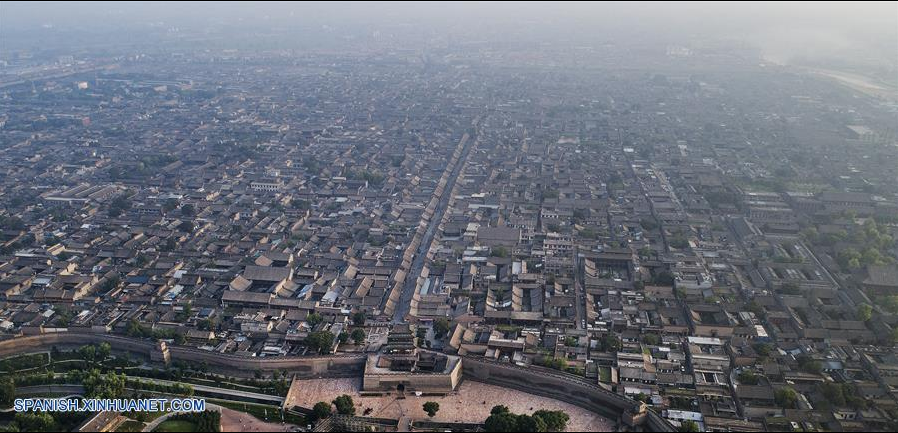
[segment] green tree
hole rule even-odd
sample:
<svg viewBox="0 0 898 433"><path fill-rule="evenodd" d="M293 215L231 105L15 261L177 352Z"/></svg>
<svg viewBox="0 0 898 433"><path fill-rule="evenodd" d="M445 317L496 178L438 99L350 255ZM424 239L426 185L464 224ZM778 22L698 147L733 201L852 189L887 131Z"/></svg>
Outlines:
<svg viewBox="0 0 898 433"><path fill-rule="evenodd" d="M622 348L622 344L619 338L611 334L607 334L601 338L599 342L602 350L608 352L616 353Z"/></svg>
<svg viewBox="0 0 898 433"><path fill-rule="evenodd" d="M826 382L818 385L818 389L827 401L837 407L841 407L845 405L846 401L842 386L839 384L831 382Z"/></svg>
<svg viewBox="0 0 898 433"><path fill-rule="evenodd" d="M145 266L150 262L150 258L146 257L148 256L144 254L139 254L134 258L135 264L137 267L141 268Z"/></svg>
<svg viewBox="0 0 898 433"><path fill-rule="evenodd" d="M218 325L215 319L211 318L205 318L197 321L197 329L204 331L216 330Z"/></svg>
<svg viewBox="0 0 898 433"><path fill-rule="evenodd" d="M97 347L96 351L97 359L101 362L105 360L110 356L111 352L111 345L106 341L100 343Z"/></svg>
<svg viewBox="0 0 898 433"><path fill-rule="evenodd" d="M0 229L4 230L8 230L14 232L22 231L25 227L24 221L20 217L14 216L6 217L0 216Z"/></svg>
<svg viewBox="0 0 898 433"><path fill-rule="evenodd" d="M517 431L517 419L515 415L506 412L504 413L491 415L484 421L484 430L487 432L513 432Z"/></svg>
<svg viewBox="0 0 898 433"><path fill-rule="evenodd" d="M657 334L645 334L642 339L644 343L651 346L655 346L659 344L660 344L661 339L660 338Z"/></svg>
<svg viewBox="0 0 898 433"><path fill-rule="evenodd" d="M746 304L746 309L754 314L758 317L762 318L766 317L766 310L754 299Z"/></svg>
<svg viewBox="0 0 898 433"><path fill-rule="evenodd" d="M320 354L329 351L333 346L335 335L328 331L317 331L309 334L305 341L306 341L307 346L315 352Z"/></svg>
<svg viewBox="0 0 898 433"><path fill-rule="evenodd" d="M21 412L15 414L15 421L21 431L32 432L54 432L60 430L52 415L46 412Z"/></svg>
<svg viewBox="0 0 898 433"><path fill-rule="evenodd" d="M539 363L539 364L549 368L560 370L564 370L567 368L568 364L566 359L562 357L552 358L547 357L543 357Z"/></svg>
<svg viewBox="0 0 898 433"><path fill-rule="evenodd" d="M337 412L342 415L354 415L355 413L354 403L352 397L348 395L344 394L336 398L333 403L336 408Z"/></svg>
<svg viewBox="0 0 898 433"><path fill-rule="evenodd" d="M584 227L583 229L578 230L579 234L582 238L589 239L595 239L598 237L598 233L593 229L588 227Z"/></svg>
<svg viewBox="0 0 898 433"><path fill-rule="evenodd" d="M738 378L739 382L746 385L757 385L760 381L759 377L751 371L745 371L739 372Z"/></svg>
<svg viewBox="0 0 898 433"><path fill-rule="evenodd" d="M97 359L97 353L96 346L92 345L86 345L79 348L78 353L81 358L90 364L94 363Z"/></svg>
<svg viewBox="0 0 898 433"><path fill-rule="evenodd" d="M507 407L503 405L497 405L492 408L490 416L484 421L484 430L488 432L550 432L565 431L569 419L569 415L562 411L558 411L538 410L531 415L521 414L518 415L511 413Z"/></svg>
<svg viewBox="0 0 898 433"><path fill-rule="evenodd" d="M313 407L312 412L310 416L312 422L329 417L331 414L331 404L323 401L316 403Z"/></svg>
<svg viewBox="0 0 898 433"><path fill-rule="evenodd" d="M434 417L439 410L440 406L438 402L428 401L423 404L423 410L427 413L430 418Z"/></svg>
<svg viewBox="0 0 898 433"><path fill-rule="evenodd" d="M365 340L366 335L365 334L364 330L360 328L357 328L352 331L351 336L352 339L356 345L358 345L362 344Z"/></svg>
<svg viewBox="0 0 898 433"><path fill-rule="evenodd" d="M758 355L762 357L766 357L770 355L773 351L773 346L767 343L757 343L752 346L755 351Z"/></svg>
<svg viewBox="0 0 898 433"><path fill-rule="evenodd" d="M170 338L172 339L174 344L177 345L184 345L186 341L184 334L174 331Z"/></svg>
<svg viewBox="0 0 898 433"><path fill-rule="evenodd" d="M164 213L168 213L177 208L179 202L175 199L171 198L165 201L162 206L162 209Z"/></svg>
<svg viewBox="0 0 898 433"><path fill-rule="evenodd" d="M360 311L356 313L353 316L352 320L354 325L359 326L360 326L364 325L367 318L365 313Z"/></svg>
<svg viewBox="0 0 898 433"><path fill-rule="evenodd" d="M116 274L104 280L99 286L98 290L102 295L116 288L121 282L120 275Z"/></svg>
<svg viewBox="0 0 898 433"><path fill-rule="evenodd" d="M496 246L491 249L491 256L494 257L504 258L509 256L509 252L508 252L507 248L506 248L502 246Z"/></svg>
<svg viewBox="0 0 898 433"><path fill-rule="evenodd" d="M562 411L538 410L531 415L535 418L539 418L544 422L547 432L560 432L565 430L570 418L568 414Z"/></svg>
<svg viewBox="0 0 898 433"><path fill-rule="evenodd" d="M887 311L893 314L898 314L898 295L892 295L888 296L884 296L879 299L879 304Z"/></svg>
<svg viewBox="0 0 898 433"><path fill-rule="evenodd" d="M638 252L638 255L642 258L650 258L652 255L654 250L652 250L649 246L645 246L641 248L640 248Z"/></svg>
<svg viewBox="0 0 898 433"><path fill-rule="evenodd" d="M859 320L866 322L872 318L872 314L873 310L871 306L867 304L860 304L857 308L857 315Z"/></svg>
<svg viewBox="0 0 898 433"><path fill-rule="evenodd" d="M175 238L174 237L170 237L165 240L165 242L161 248L161 251L168 252L174 251L177 247L177 242Z"/></svg>
<svg viewBox="0 0 898 433"><path fill-rule="evenodd" d="M775 400L776 404L782 408L786 409L790 409L795 408L798 400L798 396L797 392L793 389L789 387L784 387L775 391Z"/></svg>
<svg viewBox="0 0 898 433"><path fill-rule="evenodd" d="M679 432L700 432L699 427L697 423L691 420L684 420L678 429Z"/></svg>
<svg viewBox="0 0 898 433"><path fill-rule="evenodd" d="M677 233L672 236L668 241L669 246L673 248L680 249L684 249L690 246L689 242L685 235L681 233Z"/></svg>
<svg viewBox="0 0 898 433"><path fill-rule="evenodd" d="M3 377L0 377L0 403L3 407L7 407L11 406L15 398L15 384L11 376L4 375Z"/></svg>
<svg viewBox="0 0 898 433"><path fill-rule="evenodd" d="M796 358L796 360L800 368L807 373L812 374L820 374L823 368L821 362L813 359L806 355L801 355Z"/></svg>
<svg viewBox="0 0 898 433"><path fill-rule="evenodd" d="M451 330L450 324L447 318L443 317L438 317L440 318L435 319L433 323L433 327L434 333L437 338L441 338L447 334Z"/></svg>
<svg viewBox="0 0 898 433"><path fill-rule="evenodd" d="M675 281L674 275L670 272L666 270L658 272L653 279L653 284L664 286L673 286Z"/></svg>
<svg viewBox="0 0 898 433"><path fill-rule="evenodd" d="M126 384L126 377L122 374L116 374L112 373L106 374L102 374L98 369L92 369L82 380L82 384L85 389L85 397L92 398L98 398L113 399L121 397L124 393Z"/></svg>
<svg viewBox="0 0 898 433"><path fill-rule="evenodd" d="M537 417L533 417L525 414L516 415L516 429L513 431L522 432L542 432L546 431L546 426L542 419Z"/></svg>
<svg viewBox="0 0 898 433"><path fill-rule="evenodd" d="M800 294L800 287L797 283L793 282L784 282L780 287L780 292L784 294L792 295L796 295Z"/></svg>
<svg viewBox="0 0 898 433"><path fill-rule="evenodd" d="M128 323L126 329L126 335L133 338L146 338L146 331L140 323L135 319L131 319Z"/></svg>
<svg viewBox="0 0 898 433"><path fill-rule="evenodd" d="M191 204L187 204L181 207L181 214L188 217L191 217L195 215L195 209L193 205Z"/></svg>
<svg viewBox="0 0 898 433"><path fill-rule="evenodd" d="M182 221L177 227L178 230L182 232L189 233L193 232L195 230L195 226L193 222L191 221Z"/></svg>
<svg viewBox="0 0 898 433"><path fill-rule="evenodd" d="M640 220L640 224L645 230L650 231L656 230L659 226L658 222L653 218L644 218Z"/></svg>
<svg viewBox="0 0 898 433"><path fill-rule="evenodd" d="M314 328L323 321L323 319L321 315L313 312L307 316L306 320L310 327Z"/></svg>

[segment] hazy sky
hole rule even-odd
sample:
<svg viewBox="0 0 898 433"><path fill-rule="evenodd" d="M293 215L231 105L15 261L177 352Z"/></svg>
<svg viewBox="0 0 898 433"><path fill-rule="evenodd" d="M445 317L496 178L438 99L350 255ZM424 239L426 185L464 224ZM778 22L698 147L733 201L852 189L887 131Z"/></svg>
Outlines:
<svg viewBox="0 0 898 433"><path fill-rule="evenodd" d="M898 2L686 2L680 3L658 2L633 3L627 2L590 3L582 2L501 2L417 3L395 2L362 3L350 2L221 2L0 2L0 51L21 36L44 32L78 31L99 34L106 32L140 32L152 27L175 27L187 31L200 31L210 26L239 26L257 29L276 27L319 29L323 26L344 31L404 25L417 26L432 32L444 32L475 38L502 39L502 29L513 30L513 37L532 34L535 39L550 39L557 35L575 35L589 41L634 38L680 43L701 38L744 40L759 46L768 54L777 57L823 53L842 55L846 52L873 52L892 63L898 63ZM486 28L492 32L479 35Z"/></svg>

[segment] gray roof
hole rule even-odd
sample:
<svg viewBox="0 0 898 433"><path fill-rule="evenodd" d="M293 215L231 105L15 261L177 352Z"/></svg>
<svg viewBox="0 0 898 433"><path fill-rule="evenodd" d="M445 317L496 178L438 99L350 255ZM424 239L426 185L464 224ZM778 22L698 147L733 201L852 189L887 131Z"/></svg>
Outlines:
<svg viewBox="0 0 898 433"><path fill-rule="evenodd" d="M291 273L289 268L283 267L268 267L251 265L246 267L242 275L245 278L252 281L264 281L277 282L285 280L289 278Z"/></svg>
<svg viewBox="0 0 898 433"><path fill-rule="evenodd" d="M867 271L868 277L864 280L864 284L882 286L893 286L898 287L898 266L890 265L892 266L887 265L883 266L879 265L872 265L867 267Z"/></svg>

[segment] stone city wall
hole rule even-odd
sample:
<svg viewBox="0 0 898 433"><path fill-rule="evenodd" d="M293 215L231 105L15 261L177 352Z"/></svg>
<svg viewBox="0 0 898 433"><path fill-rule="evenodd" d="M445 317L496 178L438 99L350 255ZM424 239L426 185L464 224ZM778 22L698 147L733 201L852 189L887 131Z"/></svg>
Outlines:
<svg viewBox="0 0 898 433"><path fill-rule="evenodd" d="M346 355L303 357L246 357L207 351L186 347L167 345L171 361L204 362L210 366L238 373L251 374L257 370L266 371L282 370L300 377L334 377L357 376L362 374L366 358L362 355ZM0 341L0 358L29 353L48 351L55 346L58 350L67 351L89 344L109 343L114 352L128 352L149 357L159 350L154 342L113 335L96 333L55 332L14 338Z"/></svg>
<svg viewBox="0 0 898 433"><path fill-rule="evenodd" d="M460 373L464 377L494 385L510 388L576 405L628 426L651 431L673 431L672 426L651 410L647 410L643 404L611 392L575 376L539 367L524 368L513 365L475 357L463 357L460 369L441 379L456 382ZM309 377L332 377L363 376L366 359L365 355L332 355L328 356L251 358L205 351L186 347L168 346L171 360L199 362L243 373L280 370L295 374L300 378ZM151 341L99 333L54 332L37 335L13 338L0 341L0 358L52 350L54 346L61 350L70 350L88 344L110 343L114 352L130 352L150 357L159 348ZM454 388L454 383L448 385Z"/></svg>
<svg viewBox="0 0 898 433"><path fill-rule="evenodd" d="M570 403L601 415L625 425L651 431L673 431L672 426L655 413L646 409L643 404L603 389L576 376L565 374L545 368L535 367L526 368L475 357L464 357L462 362L464 377L494 385L513 389Z"/></svg>

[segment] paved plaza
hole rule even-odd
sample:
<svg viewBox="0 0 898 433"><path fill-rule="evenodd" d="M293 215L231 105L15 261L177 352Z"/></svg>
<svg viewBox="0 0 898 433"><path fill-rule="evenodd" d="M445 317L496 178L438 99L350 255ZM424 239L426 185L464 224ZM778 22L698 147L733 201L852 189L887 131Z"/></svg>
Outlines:
<svg viewBox="0 0 898 433"><path fill-rule="evenodd" d="M444 396L426 396L418 397L413 394L407 394L403 400L394 395L378 396L361 396L360 392L362 379L312 379L295 381L292 386L298 388L291 391L287 406L297 405L310 408L318 401L330 401L342 394L351 395L355 403L357 415L397 419L405 417L416 419L428 419L422 407L425 401L434 401L440 404L440 409L433 421L475 423L485 421L494 405L505 404L514 413L530 413L541 409L566 411L570 417L567 431L612 431L613 423L606 418L571 404L510 389L468 380L464 381L454 393Z"/></svg>
<svg viewBox="0 0 898 433"><path fill-rule="evenodd" d="M221 432L284 432L297 431L297 426L289 424L265 422L246 413L226 408L221 408Z"/></svg>

